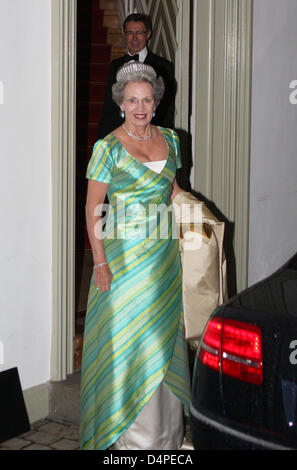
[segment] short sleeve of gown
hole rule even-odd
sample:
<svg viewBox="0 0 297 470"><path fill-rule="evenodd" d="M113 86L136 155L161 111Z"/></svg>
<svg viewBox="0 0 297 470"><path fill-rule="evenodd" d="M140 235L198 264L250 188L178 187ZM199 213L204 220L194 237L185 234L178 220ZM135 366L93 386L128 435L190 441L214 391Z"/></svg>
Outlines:
<svg viewBox="0 0 297 470"><path fill-rule="evenodd" d="M92 155L88 165L86 176L89 179L94 180L105 183L110 183L112 177L113 165L113 160L109 144L103 139L97 141L94 146Z"/></svg>
<svg viewBox="0 0 297 470"><path fill-rule="evenodd" d="M175 131L173 129L172 132L172 136L174 144L176 160L176 168L178 169L182 167L181 156L180 145L180 141L179 137Z"/></svg>

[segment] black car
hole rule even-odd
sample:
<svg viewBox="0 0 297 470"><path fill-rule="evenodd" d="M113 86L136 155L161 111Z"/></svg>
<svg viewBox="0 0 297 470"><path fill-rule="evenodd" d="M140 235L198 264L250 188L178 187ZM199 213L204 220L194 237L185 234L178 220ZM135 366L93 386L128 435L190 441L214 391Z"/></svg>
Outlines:
<svg viewBox="0 0 297 470"><path fill-rule="evenodd" d="M195 361L191 404L190 409L190 422L193 445L195 449L297 449L297 253L282 268L264 280L245 290L214 311L209 320L202 337Z"/></svg>

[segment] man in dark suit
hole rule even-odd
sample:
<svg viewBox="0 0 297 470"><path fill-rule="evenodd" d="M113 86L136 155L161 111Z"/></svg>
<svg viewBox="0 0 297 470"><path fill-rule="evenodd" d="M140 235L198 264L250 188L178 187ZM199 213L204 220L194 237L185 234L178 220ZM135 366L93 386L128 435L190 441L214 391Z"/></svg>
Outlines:
<svg viewBox="0 0 297 470"><path fill-rule="evenodd" d="M152 121L152 124L173 128L174 126L176 83L174 76L174 67L173 63L153 53L147 46L149 40L152 34L152 24L150 19L147 15L139 14L132 14L127 17L123 25L123 31L128 52L126 55L114 60L110 64L108 78L105 93L104 104L100 121L99 120L98 139L102 138L122 124L124 120L120 114L120 109L112 99L112 86L116 81L116 74L119 68L125 63L131 60L138 60L153 67L158 75L162 77L164 81L165 87L164 97L156 110L156 114Z"/></svg>

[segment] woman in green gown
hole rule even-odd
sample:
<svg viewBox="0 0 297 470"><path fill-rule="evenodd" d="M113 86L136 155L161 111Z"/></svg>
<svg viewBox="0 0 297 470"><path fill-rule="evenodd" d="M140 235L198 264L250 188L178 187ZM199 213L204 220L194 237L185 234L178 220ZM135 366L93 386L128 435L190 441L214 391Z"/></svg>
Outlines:
<svg viewBox="0 0 297 470"><path fill-rule="evenodd" d="M150 66L137 62L130 62L120 69L113 90L113 98L118 103L125 118L123 125L96 143L87 169L88 187L86 210L87 227L93 255L94 269L91 281L85 325L81 380L80 444L82 449L179 449L183 439L183 410L187 412L190 396L187 348L183 335L182 294L181 268L178 241L175 232L171 201L178 189L174 174L181 165L178 135L172 130L151 125L151 119L164 91L163 81ZM108 215L103 217L106 194L109 200Z"/></svg>

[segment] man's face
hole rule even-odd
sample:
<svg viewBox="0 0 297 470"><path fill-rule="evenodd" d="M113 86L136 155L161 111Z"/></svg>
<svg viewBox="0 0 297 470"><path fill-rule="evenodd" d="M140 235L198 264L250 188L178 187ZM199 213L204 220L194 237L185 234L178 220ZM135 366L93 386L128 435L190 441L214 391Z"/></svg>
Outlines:
<svg viewBox="0 0 297 470"><path fill-rule="evenodd" d="M130 53L134 55L140 52L146 46L149 39L151 35L151 31L147 31L147 30L143 22L131 22L133 21L127 23L125 29L124 34L127 47Z"/></svg>

